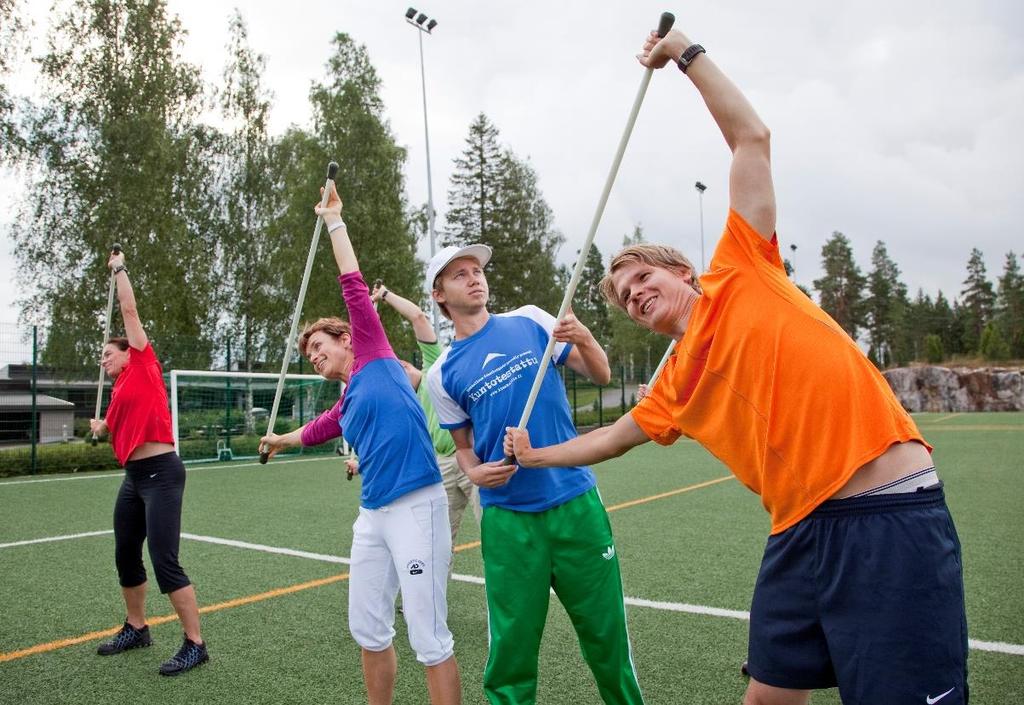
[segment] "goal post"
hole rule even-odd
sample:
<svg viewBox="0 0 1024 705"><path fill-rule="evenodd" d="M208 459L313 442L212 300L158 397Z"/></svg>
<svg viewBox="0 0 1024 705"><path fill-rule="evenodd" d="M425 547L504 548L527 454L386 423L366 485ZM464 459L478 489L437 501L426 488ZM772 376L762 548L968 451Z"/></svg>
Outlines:
<svg viewBox="0 0 1024 705"><path fill-rule="evenodd" d="M279 375L274 373L195 370L177 370L170 371L168 384L175 449L185 462L204 462L258 457L259 439L264 430L269 407L273 401ZM275 432L285 433L300 427L336 403L344 387L342 383L325 379L316 374L287 374ZM310 448L298 448L281 454L333 453L343 441L339 437L338 442Z"/></svg>

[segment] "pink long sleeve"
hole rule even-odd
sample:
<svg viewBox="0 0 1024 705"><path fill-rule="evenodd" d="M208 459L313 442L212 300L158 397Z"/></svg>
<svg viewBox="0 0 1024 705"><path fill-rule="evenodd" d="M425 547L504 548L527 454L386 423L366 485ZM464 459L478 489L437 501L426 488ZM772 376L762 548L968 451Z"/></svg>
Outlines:
<svg viewBox="0 0 1024 705"><path fill-rule="evenodd" d="M301 442L303 446L312 446L321 444L338 437L342 434L340 422L342 404L344 400L344 392L338 402L330 409L324 412L304 427L301 434Z"/></svg>
<svg viewBox="0 0 1024 705"><path fill-rule="evenodd" d="M349 315L349 320L352 330L352 345L355 358L351 373L353 377L360 369L373 360L381 358L396 358L387 338L379 317L373 306L369 296L369 290L360 272L356 271L342 275L338 278Z"/></svg>

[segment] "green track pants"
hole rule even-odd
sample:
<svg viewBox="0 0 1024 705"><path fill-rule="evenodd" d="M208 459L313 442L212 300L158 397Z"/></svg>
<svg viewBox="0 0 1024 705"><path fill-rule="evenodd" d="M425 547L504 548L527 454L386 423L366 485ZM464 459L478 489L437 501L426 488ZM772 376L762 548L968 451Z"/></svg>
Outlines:
<svg viewBox="0 0 1024 705"><path fill-rule="evenodd" d="M484 676L484 693L492 705L526 705L536 703L539 648L549 606L549 590L553 588L574 625L584 657L594 675L602 700L609 705L641 705L643 701L633 663L627 631L620 572L609 520L596 487L559 506L539 513L519 512L491 506L484 510L481 526L490 638L489 655Z"/></svg>

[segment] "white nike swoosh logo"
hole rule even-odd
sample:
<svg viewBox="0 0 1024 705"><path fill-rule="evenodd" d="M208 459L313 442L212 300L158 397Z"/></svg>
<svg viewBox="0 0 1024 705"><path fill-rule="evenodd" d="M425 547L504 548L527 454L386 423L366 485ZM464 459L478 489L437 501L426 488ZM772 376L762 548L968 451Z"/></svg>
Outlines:
<svg viewBox="0 0 1024 705"><path fill-rule="evenodd" d="M937 702L941 700L955 690L955 685L954 687L943 693L935 697L927 696L926 701L927 705L933 705Z"/></svg>
<svg viewBox="0 0 1024 705"><path fill-rule="evenodd" d="M152 478L156 477L157 473L153 473L155 474L152 474L148 477Z"/></svg>
<svg viewBox="0 0 1024 705"><path fill-rule="evenodd" d="M609 546L606 551L602 553L602 556L605 560L609 560L614 557L615 553L614 546Z"/></svg>
<svg viewBox="0 0 1024 705"><path fill-rule="evenodd" d="M487 366L489 362L496 358L508 356L506 354L498 353L488 353L486 356L482 365L482 368Z"/></svg>

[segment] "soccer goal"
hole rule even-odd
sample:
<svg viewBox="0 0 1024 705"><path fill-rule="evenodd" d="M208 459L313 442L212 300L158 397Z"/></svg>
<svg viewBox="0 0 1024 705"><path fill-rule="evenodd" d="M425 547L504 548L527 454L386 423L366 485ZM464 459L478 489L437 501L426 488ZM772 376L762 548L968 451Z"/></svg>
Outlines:
<svg viewBox="0 0 1024 705"><path fill-rule="evenodd" d="M279 376L273 373L230 372L195 370L171 370L169 384L172 425L176 450L185 462L202 462L258 458L259 438L264 435ZM286 379L275 428L275 433L282 434L300 427L334 405L340 396L344 384L311 374L288 374ZM333 453L342 442L340 438L338 443L330 443L314 448L299 448L287 454Z"/></svg>

